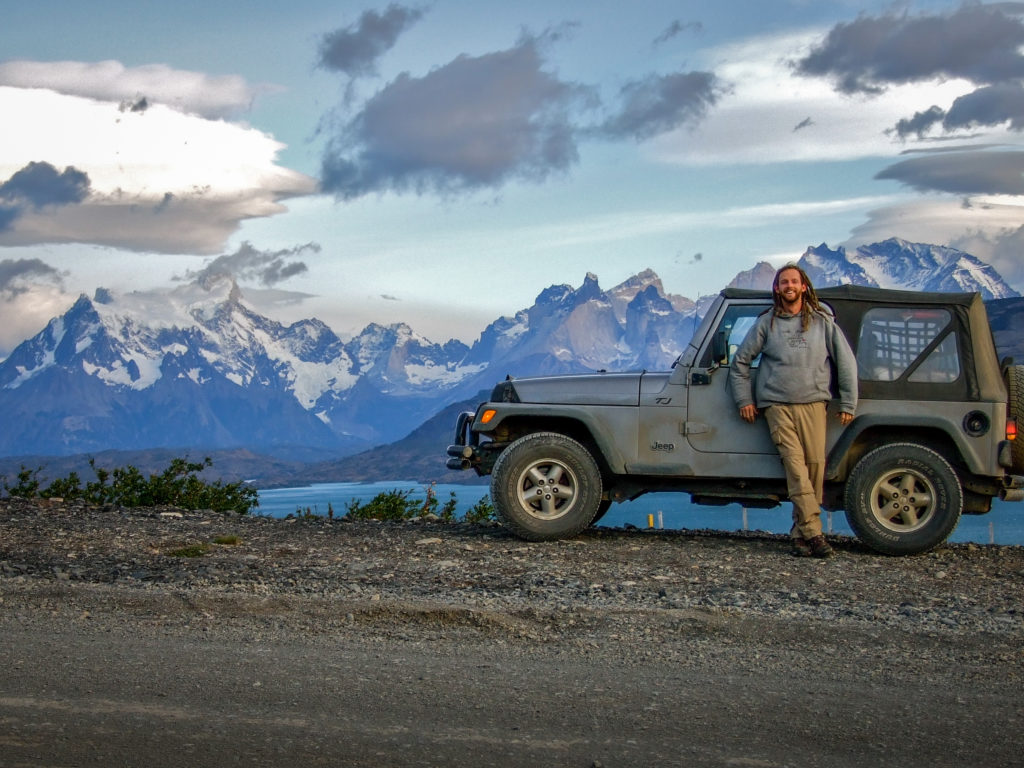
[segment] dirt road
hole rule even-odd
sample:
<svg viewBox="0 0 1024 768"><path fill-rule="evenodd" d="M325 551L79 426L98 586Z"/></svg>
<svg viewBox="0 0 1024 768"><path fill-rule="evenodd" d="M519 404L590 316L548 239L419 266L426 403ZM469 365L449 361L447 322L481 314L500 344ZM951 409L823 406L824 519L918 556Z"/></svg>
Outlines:
<svg viewBox="0 0 1024 768"><path fill-rule="evenodd" d="M231 520L203 515L18 509L0 510L0 766L316 766L851 766L1024 766L1019 740L1024 722L1024 665L1020 605L1024 558L1021 548L952 547L927 558L881 559L844 540L832 562L794 562L778 537L594 532L566 544L526 546L496 529L466 526ZM170 548L232 538L195 559L169 556Z"/></svg>

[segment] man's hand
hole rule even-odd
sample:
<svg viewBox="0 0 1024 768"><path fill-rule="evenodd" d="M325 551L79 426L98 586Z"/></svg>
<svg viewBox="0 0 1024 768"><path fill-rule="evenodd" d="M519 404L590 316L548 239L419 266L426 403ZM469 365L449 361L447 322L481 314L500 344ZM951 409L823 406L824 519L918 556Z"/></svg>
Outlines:
<svg viewBox="0 0 1024 768"><path fill-rule="evenodd" d="M754 423L757 417L758 411L755 405L751 404L739 408L741 418L748 423Z"/></svg>
<svg viewBox="0 0 1024 768"><path fill-rule="evenodd" d="M852 414L845 412L841 412L838 414L838 418L841 424L841 425L845 426L851 423L854 417Z"/></svg>

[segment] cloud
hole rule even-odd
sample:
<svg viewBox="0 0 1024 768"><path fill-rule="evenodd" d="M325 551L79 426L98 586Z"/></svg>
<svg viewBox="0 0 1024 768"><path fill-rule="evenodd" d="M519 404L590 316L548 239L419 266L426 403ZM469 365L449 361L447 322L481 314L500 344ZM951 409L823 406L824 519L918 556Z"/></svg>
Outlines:
<svg viewBox="0 0 1024 768"><path fill-rule="evenodd" d="M499 186L512 179L542 180L553 173L565 171L579 160L570 111L584 95L584 88L563 82L545 70L541 47L547 40L527 35L513 48L476 57L463 55L419 78L404 73L368 100L360 113L331 137L322 160L321 179L323 189L344 200L386 190L449 193Z"/></svg>
<svg viewBox="0 0 1024 768"><path fill-rule="evenodd" d="M8 302L11 297L22 294L29 290L27 283L43 281L60 284L61 280L60 272L56 269L37 258L15 260L7 259L0 261L0 295Z"/></svg>
<svg viewBox="0 0 1024 768"><path fill-rule="evenodd" d="M14 223L21 215L21 209L16 206L0 205L0 234L12 227Z"/></svg>
<svg viewBox="0 0 1024 768"><path fill-rule="evenodd" d="M546 68L545 47L558 40L569 26L537 36L525 34L513 48L477 56L463 55L419 78L405 72L368 99L356 115L333 130L321 162L321 188L341 199L354 199L370 193L384 191L451 194L501 186L513 180L543 181L553 174L566 172L578 162L578 143L582 138L643 141L702 119L726 88L711 72L680 72L632 81L622 86L608 117L586 125L581 116L603 109L594 86L563 81Z"/></svg>
<svg viewBox="0 0 1024 768"><path fill-rule="evenodd" d="M682 22L678 20L674 20L667 28L654 39L653 44L658 45L662 44L672 39L687 30L692 30L697 33L703 32L703 27L702 23L698 21L688 22Z"/></svg>
<svg viewBox="0 0 1024 768"><path fill-rule="evenodd" d="M127 111L137 113L145 112L150 107L149 100L144 96L134 99L130 99L122 100L119 106L119 110L123 112Z"/></svg>
<svg viewBox="0 0 1024 768"><path fill-rule="evenodd" d="M324 35L320 44L318 65L324 69L341 72L352 78L376 73L376 60L392 48L401 34L424 15L422 10L391 3L382 14L372 10L365 11L356 23Z"/></svg>
<svg viewBox="0 0 1024 768"><path fill-rule="evenodd" d="M146 252L216 254L244 219L274 215L284 210L282 200L316 192L315 180L277 165L275 157L283 146L267 134L249 127L178 111L153 103L143 112L121 111L117 103L60 94L52 90L0 87L0 177L9 195L0 199L0 246L82 242ZM78 200L87 187L89 194L75 204L37 206L27 200ZM45 160L43 167L30 165Z"/></svg>
<svg viewBox="0 0 1024 768"><path fill-rule="evenodd" d="M1020 291L1024 286L1024 266L1019 255L1024 251L1024 226L1016 227L1002 227L989 232L979 229L975 229L952 239L950 245L977 256L990 264L1010 283Z"/></svg>
<svg viewBox="0 0 1024 768"><path fill-rule="evenodd" d="M88 175L72 167L65 168L63 172L58 172L54 166L45 162L32 162L12 175L7 181L0 185L0 200L21 201L30 204L35 210L50 205L64 205L81 202L88 196L90 185Z"/></svg>
<svg viewBox="0 0 1024 768"><path fill-rule="evenodd" d="M0 185L0 201L7 201L7 205L0 203L0 233L12 228L16 220L22 217L27 207L37 211L50 206L59 206L81 203L89 195L90 185L88 175L72 167L66 167L62 173L47 162L31 162Z"/></svg>
<svg viewBox="0 0 1024 768"><path fill-rule="evenodd" d="M888 14L876 17L862 16L855 21L836 25L812 51L794 65L801 75L830 78L841 93L879 95L892 86L935 81L963 80L975 85L975 91L958 96L948 111L937 105L898 121L892 131L902 138L915 134L921 139L929 129L940 123L946 132L973 126L997 126L1009 123L1010 130L1024 130L1024 3L1005 3L988 5L968 4L947 15Z"/></svg>
<svg viewBox="0 0 1024 768"><path fill-rule="evenodd" d="M187 272L183 279L203 286L215 278L227 276L239 281L255 281L264 286L270 287L309 270L304 262L294 260L305 253L319 253L320 245L309 243L289 249L273 251L261 251L255 248L248 242L243 242L235 253L222 255L214 259L201 270Z"/></svg>
<svg viewBox="0 0 1024 768"><path fill-rule="evenodd" d="M37 333L55 316L66 310L75 298L64 293L63 274L55 268L37 258L0 260L0 308L3 312L4 322L0 324L0 359L6 356L11 350L25 339Z"/></svg>
<svg viewBox="0 0 1024 768"><path fill-rule="evenodd" d="M642 140L673 130L685 124L699 121L717 101L724 89L714 74L709 72L683 72L667 75L653 75L644 80L628 83L620 91L621 106L618 113L604 123L599 133L610 138L631 138Z"/></svg>
<svg viewBox="0 0 1024 768"><path fill-rule="evenodd" d="M1011 130L1017 131L1024 130L1024 87L1019 83L1002 83L984 87L956 99L943 120L943 126L948 130L970 127L976 125L987 126L998 125L1008 122Z"/></svg>
<svg viewBox="0 0 1024 768"><path fill-rule="evenodd" d="M647 151L663 162L697 166L845 160L891 156L894 150L893 137L882 131L916 109L922 111L937 103L948 103L966 91L963 81L894 86L882 94L855 104L839 94L825 79L797 76L792 65L794 51L805 51L822 38L823 32L802 30L790 33L761 35L709 49L702 54L700 70L712 71L722 88L718 100L699 121L653 138ZM815 130L793 130L811 115Z"/></svg>
<svg viewBox="0 0 1024 768"><path fill-rule="evenodd" d="M937 123L941 123L946 114L944 110L937 106L933 105L928 110L916 112L912 118L900 119L893 130L901 139L914 134L921 138Z"/></svg>
<svg viewBox="0 0 1024 768"><path fill-rule="evenodd" d="M1024 77L1024 24L1017 16L1024 12L1024 3L1005 3L993 6L965 5L949 15L916 16L888 14L877 17L862 16L852 22L838 24L830 31L823 42L797 63L797 70L804 75L829 77L834 80L838 89L845 93L877 93L889 86L939 78L963 78L976 83L991 83Z"/></svg>
<svg viewBox="0 0 1024 768"><path fill-rule="evenodd" d="M901 161L876 174L877 179L898 181L919 191L935 191L961 195L990 194L1024 195L1024 151L1006 150L967 150L928 154Z"/></svg>
<svg viewBox="0 0 1024 768"><path fill-rule="evenodd" d="M269 86L252 87L243 77L236 75L211 76L204 73L174 69L162 64L152 64L129 68L117 61L84 62L68 61L44 62L16 60L0 63L0 85L26 89L39 88L70 96L77 96L121 104L125 109L138 112L158 103L179 111L214 119L228 118L247 111L258 93L273 88Z"/></svg>

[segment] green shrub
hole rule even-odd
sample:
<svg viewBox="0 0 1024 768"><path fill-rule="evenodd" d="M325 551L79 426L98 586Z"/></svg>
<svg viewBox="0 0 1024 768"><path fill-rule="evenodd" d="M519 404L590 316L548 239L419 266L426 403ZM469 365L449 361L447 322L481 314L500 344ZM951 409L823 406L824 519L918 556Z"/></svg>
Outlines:
<svg viewBox="0 0 1024 768"><path fill-rule="evenodd" d="M417 516L423 505L409 499L412 490L401 491L394 489L379 494L365 504L356 499L352 499L347 504L346 516L355 519L402 520L410 519Z"/></svg>
<svg viewBox="0 0 1024 768"><path fill-rule="evenodd" d="M399 491L395 489L378 494L369 501L365 503L357 499L350 500L347 504L346 516L352 519L407 520L433 514L446 523L455 521L458 501L455 491L451 491L449 499L442 505L436 495L432 485L426 489L426 498L423 503L411 498L412 490ZM488 496L484 496L465 514L464 521L474 523L481 523L496 520L496 514Z"/></svg>
<svg viewBox="0 0 1024 768"><path fill-rule="evenodd" d="M464 519L466 523L482 523L494 521L496 518L496 512L489 497L485 495L472 507L466 513Z"/></svg>
<svg viewBox="0 0 1024 768"><path fill-rule="evenodd" d="M203 481L196 475L213 464L208 456L203 462L190 462L182 458L175 458L162 473L144 477L138 468L130 465L110 471L96 467L94 459L89 462L97 478L82 488L80 476L73 472L67 477L55 480L42 491L37 477L42 468L32 470L22 467L16 484L11 486L4 477L2 485L8 495L26 498L43 497L59 497L68 500L80 499L93 504L116 504L129 507L168 505L192 510L207 509L222 512L232 511L245 514L258 504L258 490L241 482L228 483Z"/></svg>
<svg viewBox="0 0 1024 768"><path fill-rule="evenodd" d="M4 477L3 482L3 487L6 493L13 497L32 498L37 497L39 490L38 474L42 471L42 467L31 470L22 465L21 470L18 474L18 482L13 486L9 485Z"/></svg>
<svg viewBox="0 0 1024 768"><path fill-rule="evenodd" d="M436 494L433 482L426 490L426 497L418 516L434 515L444 522L452 522L455 518L455 512L458 503L456 493L451 490L449 500L442 506Z"/></svg>
<svg viewBox="0 0 1024 768"><path fill-rule="evenodd" d="M206 555L210 550L209 544L195 544L175 549L168 552L171 557L197 558Z"/></svg>

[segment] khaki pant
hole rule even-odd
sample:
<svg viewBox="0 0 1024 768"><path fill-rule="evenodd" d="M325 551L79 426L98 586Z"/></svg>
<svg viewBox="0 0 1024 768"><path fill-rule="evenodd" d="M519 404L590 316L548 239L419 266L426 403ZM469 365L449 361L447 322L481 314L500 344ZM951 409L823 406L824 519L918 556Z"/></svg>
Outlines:
<svg viewBox="0 0 1024 768"><path fill-rule="evenodd" d="M825 465L826 417L826 402L804 404L779 404L768 407L764 412L773 441L777 447L785 470L788 494L793 506L794 524L790 534L808 539L823 533L820 519Z"/></svg>

